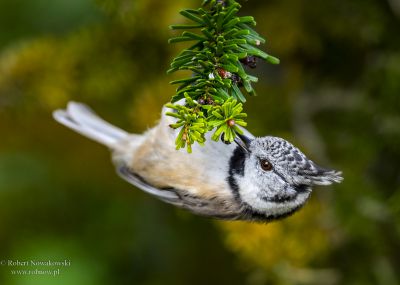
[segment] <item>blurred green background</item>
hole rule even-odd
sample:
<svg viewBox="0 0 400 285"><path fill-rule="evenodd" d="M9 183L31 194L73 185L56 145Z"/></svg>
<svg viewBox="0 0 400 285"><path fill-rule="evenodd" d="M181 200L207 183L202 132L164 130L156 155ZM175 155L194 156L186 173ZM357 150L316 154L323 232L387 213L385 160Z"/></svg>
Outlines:
<svg viewBox="0 0 400 285"><path fill-rule="evenodd" d="M171 59L183 46L168 46L167 40L172 34L167 25L184 21L178 14L179 9L198 6L201 1L123 0L0 0L0 260L71 260L71 266L62 269L60 276L13 276L8 266L0 266L0 284L13 285L44 284L175 284L246 284L251 285L280 284L400 284L400 0L276 0L243 2L242 14L254 15L258 23L257 30L268 39L265 49L282 60L279 67L260 62L254 72L261 80L255 87L260 96L249 99L245 107L248 114L249 130L256 135L274 135L284 137L299 146L314 160L325 166L343 170L345 179L343 183L330 188L316 188L311 200L304 209L284 221L267 224L216 221L195 216L154 199L118 178L105 148L78 135L55 123L50 112L72 100L85 102L108 120L130 131L140 133L152 126L158 118L161 107L175 91L167 82L178 77L165 74Z"/></svg>

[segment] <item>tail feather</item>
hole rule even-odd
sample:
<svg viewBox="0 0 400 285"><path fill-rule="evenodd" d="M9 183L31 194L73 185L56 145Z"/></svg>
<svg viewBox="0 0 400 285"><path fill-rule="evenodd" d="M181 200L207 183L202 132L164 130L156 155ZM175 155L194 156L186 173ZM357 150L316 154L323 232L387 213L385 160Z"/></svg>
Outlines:
<svg viewBox="0 0 400 285"><path fill-rule="evenodd" d="M60 123L81 134L91 139L107 146L111 148L120 140L129 135L128 133L110 124L99 117L87 106L83 104L74 102L69 102L66 110L57 110L53 112L54 119Z"/></svg>

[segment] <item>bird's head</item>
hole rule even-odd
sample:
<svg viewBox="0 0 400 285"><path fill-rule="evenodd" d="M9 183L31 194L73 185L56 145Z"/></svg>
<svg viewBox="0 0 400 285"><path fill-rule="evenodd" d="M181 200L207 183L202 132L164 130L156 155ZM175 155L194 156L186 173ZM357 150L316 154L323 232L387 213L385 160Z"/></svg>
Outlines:
<svg viewBox="0 0 400 285"><path fill-rule="evenodd" d="M298 149L284 139L270 136L259 138L249 139L244 136L240 136L238 143L240 147L237 147L230 161L230 175L228 180L235 192L236 197L244 206L248 215L256 217L263 217L266 219L276 219L290 215L301 207L306 202L310 195L313 185L329 185L333 183L342 181L341 172L326 169L318 166L310 160Z"/></svg>

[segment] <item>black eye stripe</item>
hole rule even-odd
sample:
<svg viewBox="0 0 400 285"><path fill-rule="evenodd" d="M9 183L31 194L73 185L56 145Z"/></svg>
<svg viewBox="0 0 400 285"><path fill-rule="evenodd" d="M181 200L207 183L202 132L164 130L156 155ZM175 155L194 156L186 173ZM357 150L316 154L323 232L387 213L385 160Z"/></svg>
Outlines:
<svg viewBox="0 0 400 285"><path fill-rule="evenodd" d="M288 183L288 182L283 175L282 175L278 172L277 171L273 166L271 162L271 164L272 166L271 171L280 177L284 182ZM263 158L259 158L260 163L261 165L261 161L266 160L270 163L269 160Z"/></svg>
<svg viewBox="0 0 400 285"><path fill-rule="evenodd" d="M289 182L285 179L285 177L279 173L274 169L272 171L281 178L282 178L283 181L287 183Z"/></svg>

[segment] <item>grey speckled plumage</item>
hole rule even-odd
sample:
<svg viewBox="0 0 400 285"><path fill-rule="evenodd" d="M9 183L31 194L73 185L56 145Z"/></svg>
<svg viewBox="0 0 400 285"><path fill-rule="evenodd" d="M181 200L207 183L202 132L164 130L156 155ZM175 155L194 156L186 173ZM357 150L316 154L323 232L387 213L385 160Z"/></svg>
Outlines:
<svg viewBox="0 0 400 285"><path fill-rule="evenodd" d="M319 166L309 159L297 148L282 138L274 137L268 137L267 140L258 141L259 147L269 150L270 158L272 163L275 164L275 168L285 169L288 174L286 177L289 183L301 185L329 185L333 182L342 182L341 172L326 169Z"/></svg>
<svg viewBox="0 0 400 285"><path fill-rule="evenodd" d="M58 122L89 138L107 146L111 151L119 175L124 179L141 190L166 202L204 216L226 219L268 221L285 217L300 209L308 199L314 185L328 185L342 181L340 172L319 167L298 149L284 139L270 136L256 138L244 129L245 134L233 144L227 145L221 142L212 141L208 135L205 147L194 145L192 154L188 154L185 150L176 151L174 143L178 130L170 129L169 124L175 123L174 118L165 115L165 107L162 111L161 119L158 124L143 134L130 134L104 121L85 105L80 103L70 102L65 110L56 110L53 115Z"/></svg>

